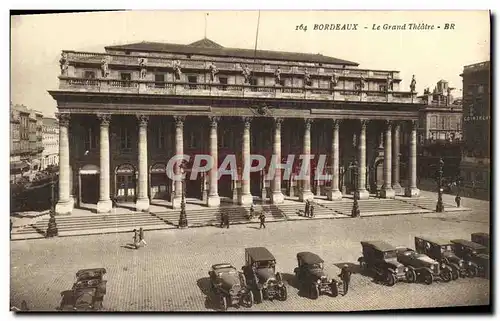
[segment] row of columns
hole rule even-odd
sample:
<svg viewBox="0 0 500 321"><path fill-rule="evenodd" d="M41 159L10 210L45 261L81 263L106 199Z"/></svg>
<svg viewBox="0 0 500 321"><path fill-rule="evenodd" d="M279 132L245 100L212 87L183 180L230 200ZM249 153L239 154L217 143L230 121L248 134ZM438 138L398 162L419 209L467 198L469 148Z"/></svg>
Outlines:
<svg viewBox="0 0 500 321"><path fill-rule="evenodd" d="M384 161L384 183L380 196L391 199L401 188L399 181L399 124L394 123L394 140L392 140L392 131L393 123L388 121L385 128ZM59 114L60 138L59 150L60 156L59 199L55 209L58 214L69 214L73 207L73 201L70 196L69 142L68 136L69 114ZM97 212L104 213L111 211L112 205L110 198L110 165L109 126L112 115L106 114L99 114L100 126L100 197L97 206ZM147 132L148 116L138 115L139 129L138 138L138 162L139 174L136 207L138 211L149 211L150 202L148 196L148 169ZM217 127L220 117L210 116L209 151L213 161L212 167L209 171L209 190L206 204L211 207L220 205L220 199L218 193L217 167L218 149ZM341 120L333 120L332 147L332 188L327 194L328 200L338 200L342 198L342 194L339 188L339 136ZM366 199L370 196L366 188L366 128L369 120L360 120L361 125L358 146L359 172L357 183L359 199ZM409 160L409 184L405 191L406 196L418 196L419 192L416 185L416 141L417 122L412 120ZM251 117L242 117L243 124L242 143L242 152L243 168L250 167L250 139ZM304 119L303 165L310 174L311 136L311 129L312 119ZM183 155L184 151L183 140L183 131L185 116L175 116L175 145L176 155ZM281 134L282 118L274 118L273 153L276 161L281 162ZM272 182L271 201L277 205L285 200L281 190L281 171L276 169ZM250 188L249 175L244 175L241 184L241 192L239 196L239 205L250 205L253 201ZM181 205L182 193L182 181L175 181L174 196L172 202L173 207L178 209ZM305 179L299 199L303 201L314 198L309 179ZM174 173L180 176L182 169L178 162L174 168Z"/></svg>

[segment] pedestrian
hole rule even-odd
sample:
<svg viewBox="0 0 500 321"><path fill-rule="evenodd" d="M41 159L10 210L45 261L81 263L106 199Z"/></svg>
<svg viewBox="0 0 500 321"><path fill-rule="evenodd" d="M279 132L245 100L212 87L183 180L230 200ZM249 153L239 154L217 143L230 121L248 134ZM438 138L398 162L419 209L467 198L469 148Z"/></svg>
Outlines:
<svg viewBox="0 0 500 321"><path fill-rule="evenodd" d="M310 213L309 217L313 218L314 216L314 203L311 202L310 208L309 212L310 211L309 215Z"/></svg>
<svg viewBox="0 0 500 321"><path fill-rule="evenodd" d="M348 265L346 264L345 263L341 269L341 273L337 276L339 276L343 282L343 291L342 296L346 295L348 291L349 284L351 275L351 273L348 269Z"/></svg>
<svg viewBox="0 0 500 321"><path fill-rule="evenodd" d="M139 244L139 234L136 228L135 230L134 228L133 233L134 233L133 238L133 244L136 250L137 248L138 250Z"/></svg>
<svg viewBox="0 0 500 321"><path fill-rule="evenodd" d="M229 214L227 213L225 213L225 225L228 230L230 223L230 221Z"/></svg>
<svg viewBox="0 0 500 321"><path fill-rule="evenodd" d="M266 229L265 222L266 217L264 212L263 210L259 216L260 223L259 228L260 230L263 226L264 229L265 227Z"/></svg>
<svg viewBox="0 0 500 321"><path fill-rule="evenodd" d="M141 227L139 231L139 243L143 243L146 247L147 246L147 242L145 240L144 235L144 231L142 227Z"/></svg>
<svg viewBox="0 0 500 321"><path fill-rule="evenodd" d="M250 213L250 219L253 219L255 210L254 211L254 206L255 205L251 204Z"/></svg>
<svg viewBox="0 0 500 321"><path fill-rule="evenodd" d="M455 200L457 207L460 207L461 205L461 198L457 193L457 197L456 195Z"/></svg>
<svg viewBox="0 0 500 321"><path fill-rule="evenodd" d="M223 228L225 221L225 213L223 212L221 212L220 224L220 228Z"/></svg>
<svg viewBox="0 0 500 321"><path fill-rule="evenodd" d="M304 215L304 216L308 217L309 215L309 207L310 205L309 200L306 200Z"/></svg>

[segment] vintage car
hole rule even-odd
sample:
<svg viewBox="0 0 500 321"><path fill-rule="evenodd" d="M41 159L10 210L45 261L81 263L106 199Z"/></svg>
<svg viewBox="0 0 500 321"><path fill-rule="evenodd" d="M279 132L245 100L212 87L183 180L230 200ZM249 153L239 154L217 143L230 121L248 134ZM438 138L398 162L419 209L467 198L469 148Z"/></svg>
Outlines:
<svg viewBox="0 0 500 321"><path fill-rule="evenodd" d="M287 300L287 288L283 281L280 273L276 271L276 259L266 248L262 247L245 248L245 265L242 269L247 281L248 288L254 292L255 302L260 303L263 299L267 299L271 300L276 299L283 301Z"/></svg>
<svg viewBox="0 0 500 321"><path fill-rule="evenodd" d="M358 259L361 269L366 272L374 274L375 278L383 281L386 285L393 286L396 282L408 280L409 269L397 260L397 252L396 247L392 246L392 245L382 241L361 241L363 256Z"/></svg>
<svg viewBox="0 0 500 321"><path fill-rule="evenodd" d="M295 276L299 284L299 290L307 290L310 298L317 299L322 293L330 293L330 295L334 297L338 296L338 288L337 281L333 279L329 279L323 269L323 265L324 261L316 254L309 252L301 252L297 254L298 267L294 269Z"/></svg>
<svg viewBox="0 0 500 321"><path fill-rule="evenodd" d="M407 275L408 282L417 282L417 280L422 280L427 285L431 284L437 278L441 279L444 282L449 282L452 278L452 268L443 263L440 263L424 254L418 253L415 250L408 248L401 247L397 249L397 260L408 268Z"/></svg>
<svg viewBox="0 0 500 321"><path fill-rule="evenodd" d="M103 298L106 293L106 285L107 281L103 279L103 275L107 273L105 268L93 268L91 269L85 269L79 270L76 274L76 281L70 291L65 291L61 293L62 298L60 309L64 311L96 311L101 309Z"/></svg>
<svg viewBox="0 0 500 321"><path fill-rule="evenodd" d="M472 233L471 236L471 240L472 242L480 244L486 247L488 250L489 252L490 244L490 237L488 233L476 232L478 233Z"/></svg>
<svg viewBox="0 0 500 321"><path fill-rule="evenodd" d="M419 253L427 255L431 258L437 261L446 265L451 268L452 280L456 280L460 277L465 277L467 274L469 265L465 264L464 260L463 260L453 253L451 242L446 240L438 239L432 238L434 239L419 237L415 237L415 250Z"/></svg>
<svg viewBox="0 0 500 321"><path fill-rule="evenodd" d="M227 310L228 306L235 305L242 305L248 307L252 307L254 300L253 293L247 288L245 276L236 269L235 267L228 263L222 263L213 265L208 273L210 277L211 290L217 295L218 301L222 310Z"/></svg>
<svg viewBox="0 0 500 321"><path fill-rule="evenodd" d="M468 277L474 277L480 275L484 276L489 277L489 268L490 260L487 248L483 245L466 240L460 239L451 240L453 250L456 255L464 260L468 266Z"/></svg>

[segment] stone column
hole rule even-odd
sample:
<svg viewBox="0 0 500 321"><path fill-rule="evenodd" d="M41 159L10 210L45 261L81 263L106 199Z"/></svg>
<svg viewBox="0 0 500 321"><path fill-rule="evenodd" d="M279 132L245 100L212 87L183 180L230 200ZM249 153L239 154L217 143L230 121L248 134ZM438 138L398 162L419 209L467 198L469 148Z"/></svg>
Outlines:
<svg viewBox="0 0 500 321"><path fill-rule="evenodd" d="M410 149L409 154L408 171L409 169L408 182L408 186L405 191L405 195L409 197L419 197L419 190L417 187L417 131L418 121L414 120L411 123L411 131L409 147Z"/></svg>
<svg viewBox="0 0 500 321"><path fill-rule="evenodd" d="M217 125L220 117L209 116L210 125L209 144L210 155L212 159L212 166L209 173L209 191L207 201L207 206L212 207L220 205L220 198L218 194L218 179L217 175L218 159L218 148Z"/></svg>
<svg viewBox="0 0 500 321"><path fill-rule="evenodd" d="M392 176L391 178L392 170L391 166L392 164L392 124L390 121L386 121L385 126L385 131L384 154L384 164L383 168L384 174L384 183L381 190L381 197L386 198L394 198L395 194L394 190L392 188Z"/></svg>
<svg viewBox="0 0 500 321"><path fill-rule="evenodd" d="M331 188L327 195L328 200L342 200L342 193L339 189L339 132L341 120L336 120L336 118L333 122L332 152L331 159L332 173L331 171L332 177Z"/></svg>
<svg viewBox="0 0 500 321"><path fill-rule="evenodd" d="M185 119L185 116L174 116L175 124L175 145L176 155L184 155L183 144L183 127ZM182 180L178 180L173 183L175 184L174 191L174 197L172 200L172 205L174 209L180 208L182 200ZM174 169L174 175L181 175L181 163L180 161L175 164Z"/></svg>
<svg viewBox="0 0 500 321"><path fill-rule="evenodd" d="M274 118L274 135L273 150L273 154L277 162L276 167L281 164L281 127L283 120L282 118ZM271 195L271 200L273 204L279 204L284 202L284 196L281 189L281 177L282 177L280 168L276 168L274 176L272 183L272 187L273 191Z"/></svg>
<svg viewBox="0 0 500 321"><path fill-rule="evenodd" d="M99 200L97 204L97 213L109 213L112 209L112 203L110 199L110 157L109 134L109 126L111 118L111 115L107 114L99 114L98 117L100 121L100 170L99 175L100 183L99 188L100 196Z"/></svg>
<svg viewBox="0 0 500 321"><path fill-rule="evenodd" d="M136 210L145 212L149 211L150 201L148 195L148 159L147 136L147 132L148 116L142 115L136 115L139 123L138 142L138 166L139 170L138 185L138 191L136 201Z"/></svg>
<svg viewBox="0 0 500 321"><path fill-rule="evenodd" d="M366 128L369 120L360 120L361 128L359 138L358 150L359 154L359 160L358 183L358 192L360 200L369 198L369 193L366 189Z"/></svg>
<svg viewBox="0 0 500 321"><path fill-rule="evenodd" d="M393 136L393 145L392 168L392 187L396 194L402 194L402 189L400 183L400 123L394 123L393 128L394 133Z"/></svg>
<svg viewBox="0 0 500 321"><path fill-rule="evenodd" d="M239 201L240 205L248 205L253 203L253 198L250 191L250 175L249 171L245 174L245 166L249 169L252 164L250 162L250 133L251 117L242 117L244 124L242 139L242 165L243 163L241 182L241 192Z"/></svg>
<svg viewBox="0 0 500 321"><path fill-rule="evenodd" d="M311 185L310 178L311 172L310 159L308 158L311 153L311 125L313 121L312 119L307 119L307 117L304 121L304 130L303 153L303 166L301 166L301 169L305 167L307 172L306 173L306 178L302 182L302 190L299 196L299 200L303 202L307 200L311 200L314 199L314 195L311 190Z"/></svg>
<svg viewBox="0 0 500 321"><path fill-rule="evenodd" d="M70 114L57 114L57 118L59 119L59 198L55 208L55 213L61 215L70 214L72 211L74 203L72 198L70 196L70 160L69 139L68 135L69 131Z"/></svg>

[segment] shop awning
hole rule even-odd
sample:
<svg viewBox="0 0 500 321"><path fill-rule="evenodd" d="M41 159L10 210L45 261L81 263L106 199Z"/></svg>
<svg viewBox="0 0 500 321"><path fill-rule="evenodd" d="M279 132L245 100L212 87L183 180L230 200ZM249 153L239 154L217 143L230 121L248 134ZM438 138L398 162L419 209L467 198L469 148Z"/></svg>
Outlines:
<svg viewBox="0 0 500 321"><path fill-rule="evenodd" d="M89 164L87 164L80 169L79 174L82 175L92 175L99 174L99 167L95 165Z"/></svg>

